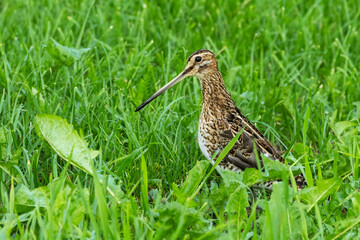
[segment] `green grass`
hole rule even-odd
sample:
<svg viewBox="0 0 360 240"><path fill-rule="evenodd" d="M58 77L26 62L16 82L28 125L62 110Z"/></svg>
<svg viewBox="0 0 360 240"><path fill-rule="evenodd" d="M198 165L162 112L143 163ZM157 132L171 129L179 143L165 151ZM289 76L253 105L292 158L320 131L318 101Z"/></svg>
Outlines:
<svg viewBox="0 0 360 240"><path fill-rule="evenodd" d="M360 120L360 5L358 1L264 1L162 1L88 1L14 0L0 2L0 214L1 238L66 239L216 239L353 239L360 234L360 195L359 190ZM202 103L200 85L197 79L187 78L139 112L133 112L137 106L181 71L191 53L204 47L216 53L226 86L240 110L286 153L286 160L293 170L303 171L310 186L299 193L287 187L287 182L275 185L272 193L266 195L261 189L255 196L248 186L267 177L289 178L294 173L284 166L269 166L265 174L250 170L240 175L225 172L220 175L215 171L207 178L210 169L197 144L197 125ZM42 113L56 115L68 121L91 148L100 151L95 159L85 154L80 160L71 153L68 157L61 156L61 148L71 143L66 141L55 146L36 129L36 116ZM81 56L69 55L61 46L84 51ZM93 167L87 170L75 164L84 159ZM61 127L46 129L60 135L64 133ZM51 39L62 45L57 46Z"/></svg>

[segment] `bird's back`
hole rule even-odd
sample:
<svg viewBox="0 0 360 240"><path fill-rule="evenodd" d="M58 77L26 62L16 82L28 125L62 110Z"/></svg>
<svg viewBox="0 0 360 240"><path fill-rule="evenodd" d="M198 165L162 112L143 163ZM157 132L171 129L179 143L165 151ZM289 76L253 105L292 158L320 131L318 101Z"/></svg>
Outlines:
<svg viewBox="0 0 360 240"><path fill-rule="evenodd" d="M232 99L228 99L220 103L222 106L214 106L220 104L216 102L207 106L204 105L202 111L199 123L199 134L198 138L200 147L206 158L210 160L211 157L217 150L222 151L228 143L241 131L243 131L239 139L230 151L227 156L220 164L221 167L232 170L244 169L250 167L257 167L256 154L260 160L262 154L271 159L275 160L284 161L280 155L264 136L241 112L235 105Z"/></svg>

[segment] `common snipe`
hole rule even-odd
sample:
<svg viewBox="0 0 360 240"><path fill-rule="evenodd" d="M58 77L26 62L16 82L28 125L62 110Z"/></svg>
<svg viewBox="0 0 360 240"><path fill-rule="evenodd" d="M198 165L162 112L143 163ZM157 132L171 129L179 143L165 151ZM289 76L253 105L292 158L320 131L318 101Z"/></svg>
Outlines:
<svg viewBox="0 0 360 240"><path fill-rule="evenodd" d="M276 150L264 136L241 112L236 106L230 95L226 90L222 76L218 68L218 64L214 53L208 50L198 50L188 57L186 68L176 77L139 106L135 111L139 111L158 96L171 87L185 78L191 76L195 76L200 80L203 99L203 103L198 130L198 141L202 152L209 161L213 155L217 150L221 151L242 129L244 129L239 139L231 150L219 165L221 168L235 171L242 170L246 168L258 168L255 152L256 150L262 165L261 154L273 160L277 160L284 163L284 160ZM304 183L304 178L300 175L296 180L297 184L301 188ZM214 163L216 159L211 161Z"/></svg>

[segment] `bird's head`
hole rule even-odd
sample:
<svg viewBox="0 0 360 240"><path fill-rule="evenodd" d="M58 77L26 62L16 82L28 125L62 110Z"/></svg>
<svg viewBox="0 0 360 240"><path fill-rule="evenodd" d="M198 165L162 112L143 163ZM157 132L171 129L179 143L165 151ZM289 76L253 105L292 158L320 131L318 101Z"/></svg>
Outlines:
<svg viewBox="0 0 360 240"><path fill-rule="evenodd" d="M193 76L200 77L205 74L206 74L211 71L219 69L218 68L218 64L216 59L215 54L208 50L199 50L190 55L190 56L187 61L187 65L182 73L185 74L185 77L189 76Z"/></svg>
<svg viewBox="0 0 360 240"><path fill-rule="evenodd" d="M184 70L177 76L154 94L148 99L139 106L135 111L139 111L149 103L168 89L187 77L191 76L195 76L199 78L215 70L216 72L218 69L218 64L214 53L209 50L199 50L190 55L187 61L187 64Z"/></svg>

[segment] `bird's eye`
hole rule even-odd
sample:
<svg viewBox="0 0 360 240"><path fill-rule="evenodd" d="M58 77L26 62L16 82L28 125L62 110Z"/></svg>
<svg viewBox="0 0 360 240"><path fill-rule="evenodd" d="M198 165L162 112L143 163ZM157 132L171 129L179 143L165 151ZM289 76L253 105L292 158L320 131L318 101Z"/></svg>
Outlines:
<svg viewBox="0 0 360 240"><path fill-rule="evenodd" d="M199 56L197 56L195 59L196 62L199 62L203 59Z"/></svg>

